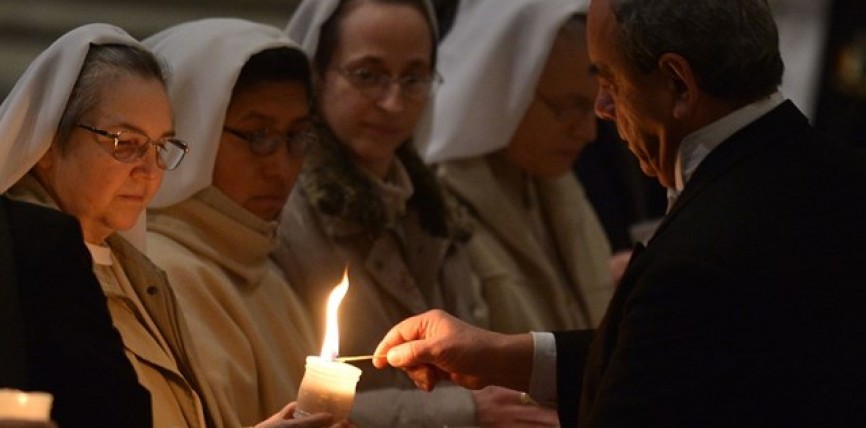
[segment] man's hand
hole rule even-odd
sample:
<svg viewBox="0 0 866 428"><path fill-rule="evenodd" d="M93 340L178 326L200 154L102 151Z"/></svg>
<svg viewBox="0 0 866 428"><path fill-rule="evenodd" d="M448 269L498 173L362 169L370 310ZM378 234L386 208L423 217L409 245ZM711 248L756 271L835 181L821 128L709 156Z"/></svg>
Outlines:
<svg viewBox="0 0 866 428"><path fill-rule="evenodd" d="M492 332L469 325L440 310L435 310L406 319L390 330L375 351L375 355L387 355L387 363L405 371L420 389L430 391L439 380L445 379L470 389L479 389L492 384L523 390L527 389L531 372L533 349L533 342L530 334L516 335L506 335ZM374 364L379 368L385 367L386 363L383 359L374 359Z"/></svg>

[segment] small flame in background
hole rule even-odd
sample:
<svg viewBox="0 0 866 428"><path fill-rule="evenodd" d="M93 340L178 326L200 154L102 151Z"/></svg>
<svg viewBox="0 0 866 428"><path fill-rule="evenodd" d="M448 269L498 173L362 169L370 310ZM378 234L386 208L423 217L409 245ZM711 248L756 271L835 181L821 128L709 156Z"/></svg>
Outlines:
<svg viewBox="0 0 866 428"><path fill-rule="evenodd" d="M326 316L326 330L321 352L320 357L325 360L332 361L339 355L339 339L338 312L339 306L346 294L349 286L348 275L348 266L344 271L342 281L332 291L328 298Z"/></svg>

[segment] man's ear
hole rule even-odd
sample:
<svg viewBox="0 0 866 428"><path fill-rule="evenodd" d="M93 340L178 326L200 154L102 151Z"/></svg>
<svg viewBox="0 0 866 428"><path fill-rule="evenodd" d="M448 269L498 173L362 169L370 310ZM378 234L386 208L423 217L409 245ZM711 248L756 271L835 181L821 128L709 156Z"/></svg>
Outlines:
<svg viewBox="0 0 866 428"><path fill-rule="evenodd" d="M665 53L659 58L658 65L659 71L667 80L674 94L674 103L673 114L675 118L680 119L686 118L695 112L699 96L699 89L696 77L688 61L680 55L675 53Z"/></svg>

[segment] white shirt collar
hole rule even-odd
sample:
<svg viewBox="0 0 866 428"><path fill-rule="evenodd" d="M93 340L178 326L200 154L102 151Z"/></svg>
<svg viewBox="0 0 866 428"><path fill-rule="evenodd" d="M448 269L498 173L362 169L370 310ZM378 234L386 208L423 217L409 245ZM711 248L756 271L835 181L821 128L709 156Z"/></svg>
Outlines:
<svg viewBox="0 0 866 428"><path fill-rule="evenodd" d="M668 190L678 195L683 189L694 172L709 153L731 136L777 107L786 100L780 92L775 92L769 96L747 105L696 131L684 138L679 147L675 164L675 188Z"/></svg>
<svg viewBox="0 0 866 428"><path fill-rule="evenodd" d="M91 254L93 261L96 265L109 266L113 264L111 255L112 253L111 249L106 245L90 244L92 243L85 242L86 247L87 247Z"/></svg>

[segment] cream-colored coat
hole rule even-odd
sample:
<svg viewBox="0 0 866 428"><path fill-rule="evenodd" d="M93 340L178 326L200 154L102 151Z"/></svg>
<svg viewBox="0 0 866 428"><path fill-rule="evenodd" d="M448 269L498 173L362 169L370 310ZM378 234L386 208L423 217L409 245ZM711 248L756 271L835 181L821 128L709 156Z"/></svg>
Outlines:
<svg viewBox="0 0 866 428"><path fill-rule="evenodd" d="M217 426L232 427L253 425L265 419L296 398L297 390L304 372L304 357L315 353L313 332L308 313L280 270L270 258L276 246L276 223L263 221L232 202L214 187L208 187L188 200L163 209L154 209L149 212L148 253L168 274L193 335L193 344L200 357L206 383L215 398L218 407L213 417Z"/></svg>
<svg viewBox="0 0 866 428"><path fill-rule="evenodd" d="M446 162L440 165L437 172L444 187L466 205L474 220L471 239L468 248L474 271L481 281L482 291L488 306L491 330L511 333L596 327L604 314L613 291L610 263L610 248L599 222L579 183L571 174L552 180L533 179L537 195L537 203L560 260L552 260L547 256L543 244L531 230L532 221L526 209L515 204L503 187L511 184L496 178L488 157L474 158Z"/></svg>

